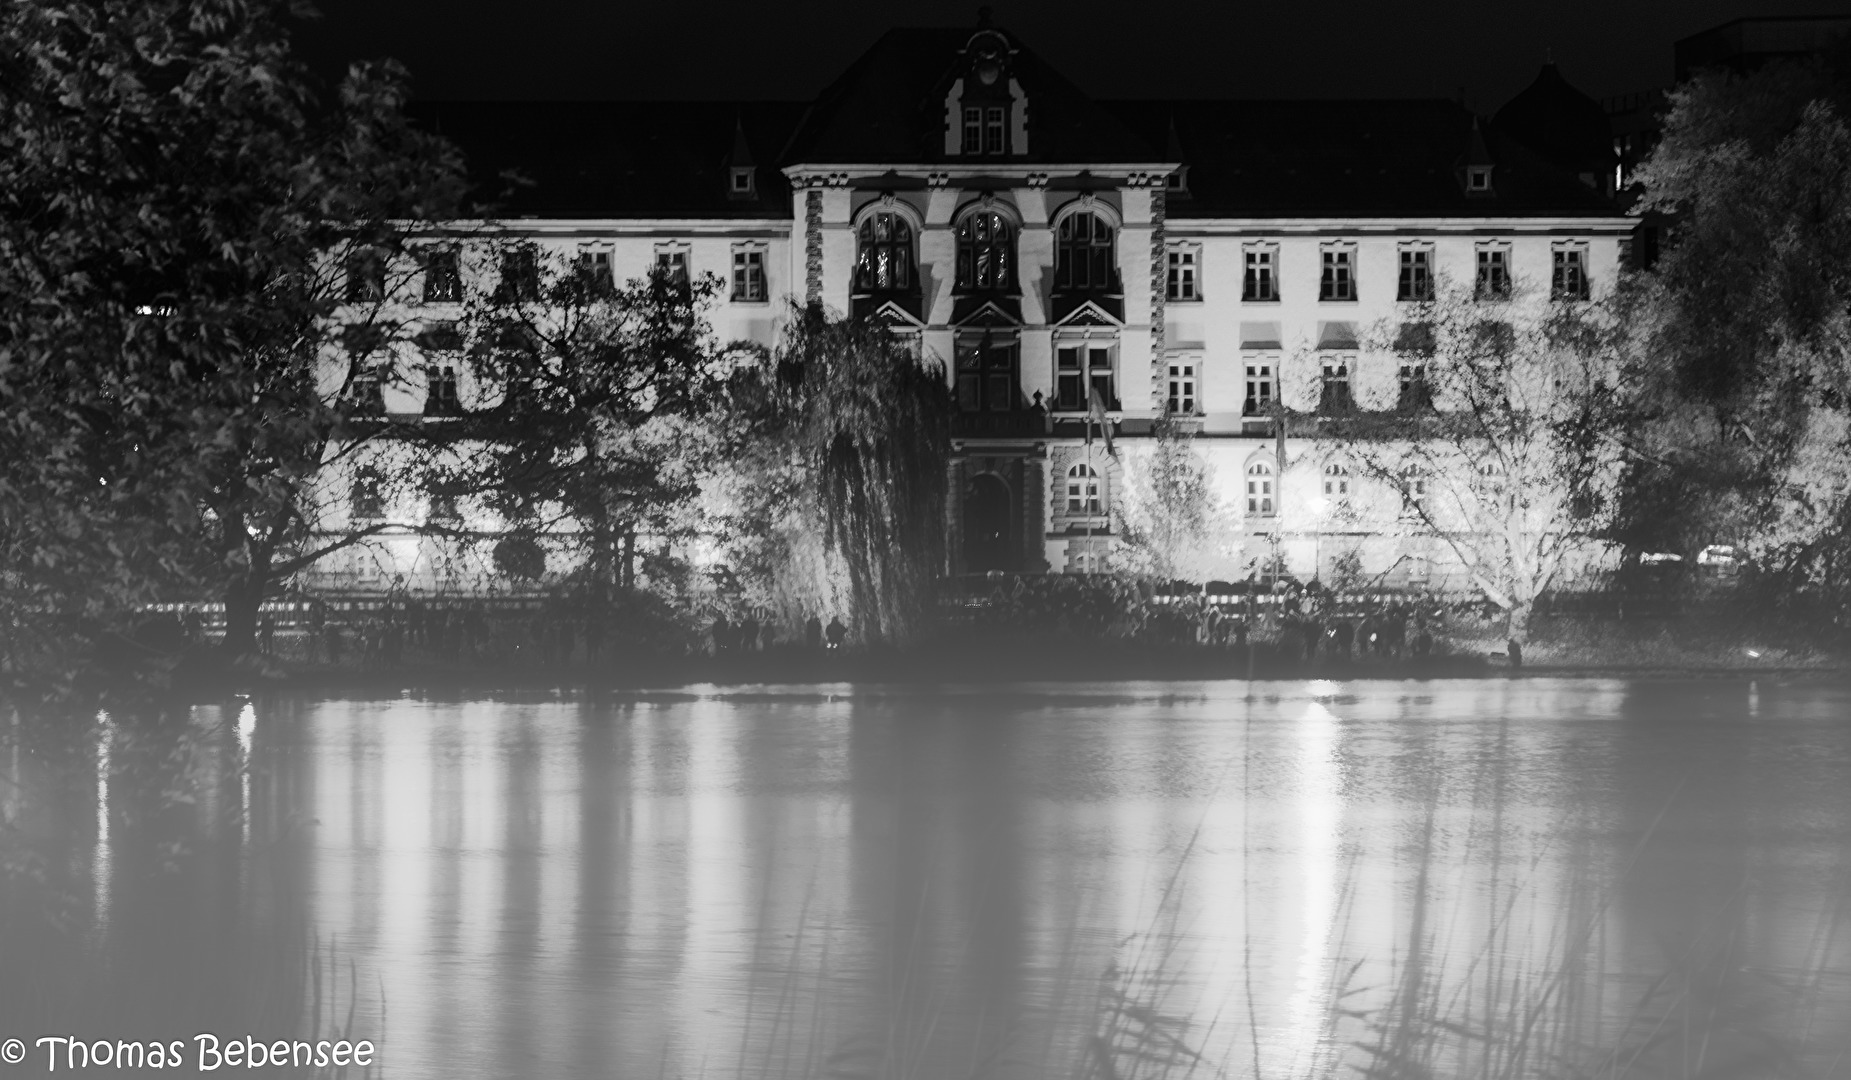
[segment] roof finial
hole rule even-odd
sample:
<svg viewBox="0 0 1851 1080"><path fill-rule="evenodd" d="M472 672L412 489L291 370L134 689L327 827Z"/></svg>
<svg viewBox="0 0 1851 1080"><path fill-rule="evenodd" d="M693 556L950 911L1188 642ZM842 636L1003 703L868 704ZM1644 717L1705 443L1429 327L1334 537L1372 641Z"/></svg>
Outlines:
<svg viewBox="0 0 1851 1080"><path fill-rule="evenodd" d="M992 9L989 5L979 6L978 13L978 27L990 27L992 24Z"/></svg>

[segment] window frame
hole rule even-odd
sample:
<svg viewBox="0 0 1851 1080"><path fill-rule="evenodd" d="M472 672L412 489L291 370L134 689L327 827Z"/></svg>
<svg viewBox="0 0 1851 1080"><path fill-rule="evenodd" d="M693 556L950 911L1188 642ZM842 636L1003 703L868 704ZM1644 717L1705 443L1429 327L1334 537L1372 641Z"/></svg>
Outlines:
<svg viewBox="0 0 1851 1080"><path fill-rule="evenodd" d="M684 288L691 288L693 277L691 254L691 245L685 242L669 242L655 245L652 263L652 268L668 267L670 271L669 278L671 283L679 285Z"/></svg>
<svg viewBox="0 0 1851 1080"><path fill-rule="evenodd" d="M1320 245L1320 265L1319 302L1349 303L1357 301L1359 292L1357 276L1357 247L1351 242L1331 242Z"/></svg>
<svg viewBox="0 0 1851 1080"><path fill-rule="evenodd" d="M1243 243L1242 303L1280 303L1282 292L1279 274L1279 245L1275 243Z"/></svg>
<svg viewBox="0 0 1851 1080"><path fill-rule="evenodd" d="M433 246L420 253L420 261L423 273L422 299L425 304L450 303L460 303L463 298L460 252L453 246Z"/></svg>
<svg viewBox="0 0 1851 1080"><path fill-rule="evenodd" d="M1589 271L1589 244L1577 241L1551 244L1551 300L1569 302L1588 301L1591 297L1591 285Z"/></svg>
<svg viewBox="0 0 1851 1080"><path fill-rule="evenodd" d="M1119 227L1114 215L1105 212L1095 204L1067 210L1057 215L1052 227L1055 251L1054 288L1055 292L1116 293L1122 291L1116 264L1116 255ZM1080 221L1088 222L1084 229L1087 235L1081 236ZM1079 280L1080 270L1084 270L1084 281Z"/></svg>
<svg viewBox="0 0 1851 1080"><path fill-rule="evenodd" d="M349 489L348 509L350 521L380 522L386 518L386 504L384 492L385 477L381 470L371 465L365 465L356 470Z"/></svg>
<svg viewBox="0 0 1851 1080"><path fill-rule="evenodd" d="M388 260L385 251L366 245L356 245L345 254L343 262L344 280L343 300L348 304L379 303L386 299L386 279Z"/></svg>
<svg viewBox="0 0 1851 1080"><path fill-rule="evenodd" d="M1172 303L1194 303L1203 301L1201 283L1201 269L1202 249L1200 244L1190 243L1171 243L1166 250L1166 301Z"/></svg>
<svg viewBox="0 0 1851 1080"><path fill-rule="evenodd" d="M758 242L733 243L731 251L731 285L730 302L738 304L766 304L770 302L768 275L766 267L768 260L768 245Z"/></svg>
<svg viewBox="0 0 1851 1080"><path fill-rule="evenodd" d="M1065 495L1065 516L1069 518L1100 518L1106 515L1104 476L1088 462L1080 461L1070 465L1066 472Z"/></svg>
<svg viewBox="0 0 1851 1080"><path fill-rule="evenodd" d="M1250 352L1242 354L1245 394L1242 405L1242 417L1272 417L1277 406L1279 386L1278 382L1279 354L1267 352ZM1265 393L1256 395L1255 388L1263 388Z"/></svg>
<svg viewBox="0 0 1851 1080"><path fill-rule="evenodd" d="M1117 375L1119 344L1115 336L1057 336L1053 344L1054 364L1054 392L1050 412L1078 414L1090 412L1090 391L1098 386L1105 409L1118 412L1122 407L1117 392ZM1073 354L1074 363L1070 365L1066 362L1068 353Z"/></svg>
<svg viewBox="0 0 1851 1080"><path fill-rule="evenodd" d="M1434 301L1437 294L1436 276L1434 272L1435 248L1430 244L1409 244L1398 247L1397 276L1397 302L1421 303Z"/></svg>
<svg viewBox="0 0 1851 1080"><path fill-rule="evenodd" d="M1348 465L1340 461L1329 461L1321 469L1323 498L1335 503L1343 503L1348 501L1352 493L1351 487L1354 476Z"/></svg>
<svg viewBox="0 0 1851 1080"><path fill-rule="evenodd" d="M967 415L1017 412L1021 406L1020 361L1020 341L1012 335L1000 339L986 332L982 337L962 336L954 343L953 388L954 405L959 413Z"/></svg>
<svg viewBox="0 0 1851 1080"><path fill-rule="evenodd" d="M1492 241L1475 244L1474 300L1481 302L1497 302L1510 300L1514 292L1512 269L1512 246L1509 242Z"/></svg>
<svg viewBox="0 0 1851 1080"><path fill-rule="evenodd" d="M1176 353L1166 358L1166 383L1165 410L1167 415L1191 417L1203 415L1201 375L1203 364L1199 353Z"/></svg>
<svg viewBox="0 0 1851 1080"><path fill-rule="evenodd" d="M1278 470L1269 457L1258 457L1248 461L1243 469L1245 508L1244 517L1252 519L1275 519L1277 515L1277 496Z"/></svg>
<svg viewBox="0 0 1851 1080"><path fill-rule="evenodd" d="M1359 353L1348 351L1328 351L1318 354L1320 391L1317 411L1321 415L1347 415L1357 410L1353 383Z"/></svg>
<svg viewBox="0 0 1851 1080"><path fill-rule="evenodd" d="M889 205L873 204L855 225L856 259L852 285L853 295L876 295L909 294L920 290L920 280L917 271L917 248L919 224L910 214L902 212ZM879 279L877 256L883 252L888 255L888 265L899 267L899 284L882 284ZM880 221L883 217L891 219L887 238L880 237ZM896 229L905 229L905 240L895 239Z"/></svg>
<svg viewBox="0 0 1851 1080"><path fill-rule="evenodd" d="M536 302L540 297L539 252L532 244L519 244L502 250L498 268L498 290L508 300L514 302Z"/></svg>
<svg viewBox="0 0 1851 1080"><path fill-rule="evenodd" d="M954 289L961 293L989 293L1012 294L1017 290L1017 263L1020 226L1011 214L998 204L974 207L957 217L953 230L955 252ZM1000 264L1000 273L978 274L979 256L987 254ZM993 233L987 239L979 237L976 225L979 221L987 222ZM980 277L990 278L989 283L982 283Z"/></svg>

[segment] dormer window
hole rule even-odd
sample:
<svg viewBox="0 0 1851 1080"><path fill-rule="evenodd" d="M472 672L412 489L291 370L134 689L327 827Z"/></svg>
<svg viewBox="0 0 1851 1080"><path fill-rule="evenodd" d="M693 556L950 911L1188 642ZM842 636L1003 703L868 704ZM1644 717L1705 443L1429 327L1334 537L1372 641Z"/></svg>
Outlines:
<svg viewBox="0 0 1851 1080"><path fill-rule="evenodd" d="M750 166L732 166L729 170L729 197L737 199L749 199L756 196L755 183L755 169Z"/></svg>
<svg viewBox="0 0 1851 1080"><path fill-rule="evenodd" d="M963 109L963 153L967 155L1002 155L1008 152L1007 107L988 105L984 106L968 106Z"/></svg>
<svg viewBox="0 0 1851 1080"><path fill-rule="evenodd" d="M1492 182L1492 172L1493 166L1487 165L1474 164L1467 167L1467 189L1470 194L1489 194L1493 193Z"/></svg>

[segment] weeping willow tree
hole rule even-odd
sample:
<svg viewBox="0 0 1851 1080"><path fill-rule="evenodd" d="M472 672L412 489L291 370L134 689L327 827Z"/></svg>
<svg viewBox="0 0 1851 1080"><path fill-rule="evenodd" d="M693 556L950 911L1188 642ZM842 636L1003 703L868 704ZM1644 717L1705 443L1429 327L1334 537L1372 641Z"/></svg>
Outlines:
<svg viewBox="0 0 1851 1080"><path fill-rule="evenodd" d="M944 563L944 520L951 403L943 365L917 358L902 340L870 322L834 319L817 306L794 306L784 338L773 352L735 374L733 382L733 446L717 489L729 560L755 593L794 625L811 616L843 618L854 641L905 645L926 630L935 606L935 587Z"/></svg>

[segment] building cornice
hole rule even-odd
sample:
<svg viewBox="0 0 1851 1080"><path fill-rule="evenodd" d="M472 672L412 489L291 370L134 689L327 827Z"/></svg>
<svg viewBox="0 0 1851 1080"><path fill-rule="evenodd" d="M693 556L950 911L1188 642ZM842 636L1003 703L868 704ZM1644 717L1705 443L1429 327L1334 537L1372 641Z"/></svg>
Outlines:
<svg viewBox="0 0 1851 1080"><path fill-rule="evenodd" d="M1584 234L1630 235L1639 224L1637 219L1621 216L1548 216L1514 217L1437 217L1368 218L1356 217L1286 218L1167 218L1166 231L1171 238L1223 236L1269 236L1294 235L1351 237L1376 235L1393 237L1495 234L1541 235Z"/></svg>
<svg viewBox="0 0 1851 1080"><path fill-rule="evenodd" d="M447 222L440 226L413 230L414 237L463 239L469 237L511 235L557 238L675 237L722 236L736 238L790 238L795 220L789 217L719 218L614 218L514 218Z"/></svg>
<svg viewBox="0 0 1851 1080"><path fill-rule="evenodd" d="M791 165L782 170L794 188L877 188L897 177L922 182L927 189L1004 182L1023 188L1035 188L1085 179L1111 186L1140 187L1162 187L1166 177L1180 167L1180 163L1055 164L992 160L899 166L889 164Z"/></svg>

